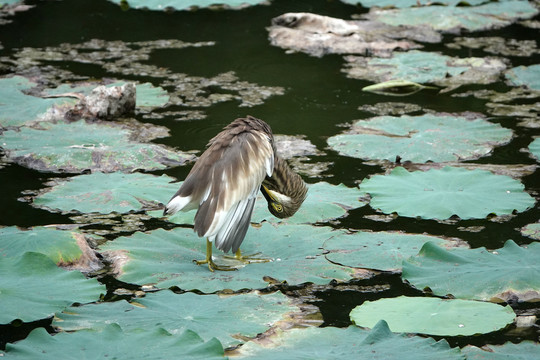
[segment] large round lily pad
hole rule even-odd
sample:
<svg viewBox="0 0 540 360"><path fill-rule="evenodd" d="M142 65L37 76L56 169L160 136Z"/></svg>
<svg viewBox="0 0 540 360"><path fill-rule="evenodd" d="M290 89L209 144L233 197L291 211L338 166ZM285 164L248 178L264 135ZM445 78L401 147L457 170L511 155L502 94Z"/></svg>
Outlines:
<svg viewBox="0 0 540 360"><path fill-rule="evenodd" d="M172 166L182 165L188 161L193 160L194 156L153 143L141 143L130 140L131 131L104 123L88 123L83 120L71 123L60 122L56 123L40 123L40 128L32 128L24 127L17 131L6 131L0 137L9 159L27 167L41 171L78 173L87 170L107 172L121 171L130 172L138 169L147 170L163 169Z"/></svg>
<svg viewBox="0 0 540 360"><path fill-rule="evenodd" d="M387 116L378 117L368 120L359 120L354 123L351 132L330 137L327 142L335 150L344 155L366 159L383 159L394 161L398 155L403 161L422 162L432 161L439 162L476 159L490 153L495 145L507 143L512 137L512 131L480 118L470 120L462 116L455 116L443 114L427 114L420 116L403 116L399 117Z"/></svg>
<svg viewBox="0 0 540 360"><path fill-rule="evenodd" d="M268 284L264 279L268 276L279 281L287 281L290 285L310 282L318 284L327 284L333 279L344 281L351 279L354 273L353 269L330 263L322 254L322 245L328 238L341 235L344 231L335 231L328 227L317 227L306 225L274 225L265 222L261 226L249 229L241 248L243 254L253 254L258 258L273 259L271 262L247 264L236 271L224 271L210 272L207 265L195 265L192 261L205 259L206 251L205 239L197 237L193 230L188 228L178 228L168 231L160 229L147 233L136 233L131 236L118 238L101 246L101 250L107 257L112 258L118 271L118 279L125 282L139 284L154 284L159 287L177 286L185 290L195 289L208 293L228 289L236 290L265 288ZM220 251L213 248L217 263L227 263L235 266L240 265L234 260L223 259Z"/></svg>
<svg viewBox="0 0 540 360"><path fill-rule="evenodd" d="M397 167L388 175L376 175L360 183L360 190L367 192L371 195L371 206L385 213L396 213L401 216L414 217L429 219L447 219L455 215L463 219L483 218L490 214L502 215L511 214L515 211L522 212L536 204L534 198L524 191L524 186L518 181L507 176L497 175L485 170L467 170L462 168L448 167L441 169L432 169L425 172L419 171L409 172L402 167Z"/></svg>
<svg viewBox="0 0 540 360"><path fill-rule="evenodd" d="M328 252L325 256L330 261L341 265L359 268L364 268L388 271L401 271L402 261L412 256L417 254L424 244L429 241L433 242L440 246L452 248L458 246L465 246L463 242L457 241L454 239L444 239L433 236L414 234L408 234L396 232L369 232L361 231L347 236L335 236L325 241L324 248Z"/></svg>
<svg viewBox="0 0 540 360"><path fill-rule="evenodd" d="M172 183L175 179L166 175L158 176L140 173L104 173L98 172L86 175L81 175L69 178L58 179L52 182L53 187L34 198L32 204L37 207L68 213L74 211L85 213L98 213L107 214L113 212L123 213L139 210L149 204L154 204L167 201L169 196L176 192L178 185Z"/></svg>
<svg viewBox="0 0 540 360"><path fill-rule="evenodd" d="M147 294L145 298L137 299L135 304L122 301L107 303L92 304L80 307L72 307L58 314L53 324L66 331L72 331L84 329L102 330L111 322L119 324L125 332L136 333L146 329L162 328L171 333L178 334L190 329L196 332L207 341L215 337L221 341L225 346L231 346L239 343L238 334L242 337L253 337L265 331L288 314L300 311L297 307L290 304L285 295L277 293L266 295L259 295L252 293L223 297L216 295L198 295L194 293L176 294L171 291L166 290L151 294Z"/></svg>
<svg viewBox="0 0 540 360"><path fill-rule="evenodd" d="M510 306L502 306L492 303L455 299L449 300L425 297L411 297L402 296L395 298L387 298L374 301L367 301L353 309L350 314L351 320L358 326L373 328L382 318L386 321L391 331L396 332L418 333L442 336L472 335L491 332L501 329L513 322L515 316L514 312Z"/></svg>
<svg viewBox="0 0 540 360"><path fill-rule="evenodd" d="M67 98L61 98L45 99L24 94L21 90L27 90L38 85L26 78L19 76L12 76L14 77L0 79L0 127L19 126L23 125L28 122L36 120L41 115L54 105L58 106L68 104L72 105L76 103L77 99Z"/></svg>
<svg viewBox="0 0 540 360"><path fill-rule="evenodd" d="M370 330L366 330L353 326L344 329L332 327L298 329L282 332L271 338L272 346L263 347L252 342L249 342L240 348L241 354L251 358L272 360L277 358L296 359L344 359L348 358L398 360L457 360L462 358L458 348L451 348L445 340L437 341L433 339L392 333L385 321L381 321Z"/></svg>
<svg viewBox="0 0 540 360"><path fill-rule="evenodd" d="M43 358L45 353L48 358L73 360L82 359L171 359L175 358L190 359L208 359L212 360L223 359L224 352L223 347L217 339L212 339L206 342L196 333L190 330L173 334L160 327L155 327L135 333L127 333L117 324L111 323L100 331L84 330L73 333L63 332L52 336L43 328L38 328L32 331L26 339L15 344L7 344L5 353L9 358L20 359Z"/></svg>
<svg viewBox="0 0 540 360"><path fill-rule="evenodd" d="M485 248L445 250L430 242L424 245L419 254L404 261L402 277L418 289L429 288L436 295L443 296L450 294L457 298L468 299L486 300L499 302L517 298L523 300L537 301L540 297L540 265L538 261L540 254L540 242L534 242L525 247L521 247L509 239L502 248L489 252Z"/></svg>
<svg viewBox="0 0 540 360"><path fill-rule="evenodd" d="M27 252L19 257L0 257L0 301L2 308L0 315L0 324L5 324L17 319L28 322L50 317L56 312L76 302L83 303L99 300L100 294L105 293L105 286L101 285L94 279L86 279L79 271L67 271L60 268L49 258L44 254L32 252Z"/></svg>

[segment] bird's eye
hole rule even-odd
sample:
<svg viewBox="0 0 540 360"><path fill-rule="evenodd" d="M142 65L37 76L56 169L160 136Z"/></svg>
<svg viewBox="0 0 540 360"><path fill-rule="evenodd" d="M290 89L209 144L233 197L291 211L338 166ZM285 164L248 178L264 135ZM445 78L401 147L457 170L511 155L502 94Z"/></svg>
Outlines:
<svg viewBox="0 0 540 360"><path fill-rule="evenodd" d="M272 203L272 205L274 209L275 210L279 213L281 213L283 210L283 208L281 204L277 203L273 202L275 203Z"/></svg>

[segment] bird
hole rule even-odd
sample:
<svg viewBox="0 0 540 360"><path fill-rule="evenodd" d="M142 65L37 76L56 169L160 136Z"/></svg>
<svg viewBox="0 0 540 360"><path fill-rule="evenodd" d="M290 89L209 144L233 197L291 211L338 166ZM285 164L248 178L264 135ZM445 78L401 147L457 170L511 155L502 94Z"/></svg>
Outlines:
<svg viewBox="0 0 540 360"><path fill-rule="evenodd" d="M194 218L194 230L198 236L206 238L206 260L193 260L198 265L207 264L210 271L219 270L236 270L236 268L217 264L212 259L212 245L226 253L232 250L237 260L244 260L240 250L240 246L246 235L250 222L256 198L260 189L267 202L270 213L279 218L286 218L295 214L305 200L307 193L307 186L301 177L290 168L286 161L277 154L271 127L264 121L249 115L244 118L239 118L233 121L209 141L206 149L196 162L176 193L172 197L165 207L163 215L171 215L179 211L198 209Z"/></svg>

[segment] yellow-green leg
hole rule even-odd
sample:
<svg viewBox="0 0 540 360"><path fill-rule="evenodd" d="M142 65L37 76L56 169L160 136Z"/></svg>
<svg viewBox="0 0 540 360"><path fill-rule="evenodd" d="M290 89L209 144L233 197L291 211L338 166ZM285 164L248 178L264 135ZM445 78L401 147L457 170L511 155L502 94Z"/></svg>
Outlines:
<svg viewBox="0 0 540 360"><path fill-rule="evenodd" d="M206 264L208 264L208 267L211 272L214 272L215 270L224 271L231 271L238 270L234 267L226 266L220 266L213 262L212 257L212 242L210 242L207 238L206 259L204 260L193 260L197 265Z"/></svg>
<svg viewBox="0 0 540 360"><path fill-rule="evenodd" d="M254 263L258 263L271 262L272 260L273 259L263 258L257 258L253 256L255 256L260 254L261 253L257 253L249 255L242 255L241 251L242 250L238 249L235 254L234 258L239 261L245 264Z"/></svg>

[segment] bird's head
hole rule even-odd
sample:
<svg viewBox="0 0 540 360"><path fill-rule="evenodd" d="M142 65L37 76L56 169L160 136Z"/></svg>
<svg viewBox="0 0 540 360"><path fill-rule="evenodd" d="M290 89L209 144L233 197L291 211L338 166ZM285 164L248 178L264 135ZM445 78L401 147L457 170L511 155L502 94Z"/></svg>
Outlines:
<svg viewBox="0 0 540 360"><path fill-rule="evenodd" d="M301 188L301 191L290 196L283 194L274 190L270 190L269 188L262 184L261 190L266 199L268 203L268 208L271 213L275 216L279 218L286 218L290 217L295 214L302 204L306 196L307 188L305 185Z"/></svg>

